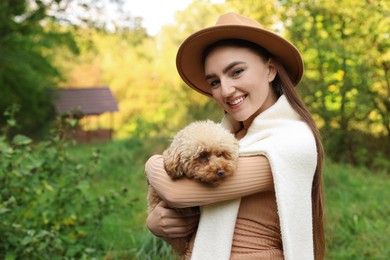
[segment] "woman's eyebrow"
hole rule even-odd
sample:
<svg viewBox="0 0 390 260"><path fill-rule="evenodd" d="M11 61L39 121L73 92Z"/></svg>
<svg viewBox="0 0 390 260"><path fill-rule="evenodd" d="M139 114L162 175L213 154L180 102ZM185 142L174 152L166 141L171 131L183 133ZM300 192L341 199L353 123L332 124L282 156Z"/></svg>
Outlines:
<svg viewBox="0 0 390 260"><path fill-rule="evenodd" d="M234 61L232 62L226 66L223 70L223 74L225 74L232 68L237 65L245 63L241 61ZM211 78L215 77L215 74L213 73L209 74L208 73L205 77L206 81L207 80Z"/></svg>

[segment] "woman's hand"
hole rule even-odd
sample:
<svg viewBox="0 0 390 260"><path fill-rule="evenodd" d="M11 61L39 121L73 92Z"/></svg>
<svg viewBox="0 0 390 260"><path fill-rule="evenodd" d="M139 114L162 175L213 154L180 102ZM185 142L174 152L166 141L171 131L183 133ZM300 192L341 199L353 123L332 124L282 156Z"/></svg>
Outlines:
<svg viewBox="0 0 390 260"><path fill-rule="evenodd" d="M200 213L198 208L185 208L177 210L170 208L163 200L149 213L147 220L147 225L151 232L155 235L159 237L172 238L176 238L185 237L191 234L196 230L199 220Z"/></svg>

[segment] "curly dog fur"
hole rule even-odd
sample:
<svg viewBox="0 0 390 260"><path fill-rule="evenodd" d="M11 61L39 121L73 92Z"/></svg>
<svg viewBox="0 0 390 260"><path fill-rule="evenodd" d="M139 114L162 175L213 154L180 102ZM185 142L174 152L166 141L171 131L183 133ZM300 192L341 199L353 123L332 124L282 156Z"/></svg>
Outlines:
<svg viewBox="0 0 390 260"><path fill-rule="evenodd" d="M206 121L199 121L192 123L178 132L175 136L169 148L163 152L164 162L164 167L168 175L173 179L184 177L198 180L203 183L214 186L218 185L227 177L231 176L236 170L239 153L239 145L237 140L234 135L218 124L206 119ZM179 255L183 255L186 251L187 245L191 237L175 239L168 241ZM155 191L149 184L148 203L148 213L162 200Z"/></svg>

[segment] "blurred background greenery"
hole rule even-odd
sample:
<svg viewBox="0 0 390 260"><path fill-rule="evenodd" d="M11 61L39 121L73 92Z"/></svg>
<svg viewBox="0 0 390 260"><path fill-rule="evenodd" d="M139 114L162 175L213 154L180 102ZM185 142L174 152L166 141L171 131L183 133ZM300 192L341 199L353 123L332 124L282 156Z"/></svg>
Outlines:
<svg viewBox="0 0 390 260"><path fill-rule="evenodd" d="M0 127L3 131L0 140L0 183L2 187L0 218L1 238L0 257L10 259L20 256L34 258L32 251L46 250L49 256L55 255L59 258L102 257L108 259L158 259L169 251L165 244L149 234L144 225L146 184L142 167L148 156L162 151L176 131L195 120L209 118L219 122L222 115L216 104L185 86L176 72L175 57L177 49L183 39L193 31L215 23L216 17L227 11L235 11L258 20L264 27L277 31L293 42L302 53L305 63L305 75L298 88L321 130L326 150L327 162L325 169L329 226L327 236L330 259L387 259L390 255L388 247L389 230L386 219L390 213L385 202L389 200L390 108L390 4L385 0L332 0L328 1L290 0L226 0L217 4L204 0L195 0L186 9L175 12L175 23L163 26L156 35L148 35L140 17L133 17L122 8L125 1L86 0L74 1L2 0L0 6ZM57 88L109 86L118 102L120 111L114 114L114 141L104 144L80 145L64 145L60 134L52 132L59 127L54 107ZM77 183L76 188L64 193L76 199L70 199L36 196L44 192L63 191L69 181ZM108 4L117 10L114 21L109 21L101 14ZM112 117L103 114L99 119L99 127L112 127ZM54 177L53 172L69 173L69 180ZM54 238L60 241L55 249L47 249ZM42 172L34 183L29 181L36 172ZM91 215L82 211L88 205ZM93 225L85 225L92 219L96 220ZM12 112L15 104L19 111ZM64 151L53 156L54 151Z"/></svg>

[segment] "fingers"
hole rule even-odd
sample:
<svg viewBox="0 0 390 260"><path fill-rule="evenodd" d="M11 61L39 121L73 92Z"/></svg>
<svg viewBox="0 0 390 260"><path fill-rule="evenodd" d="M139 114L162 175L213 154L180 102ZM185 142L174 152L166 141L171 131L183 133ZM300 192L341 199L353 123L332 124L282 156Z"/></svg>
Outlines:
<svg viewBox="0 0 390 260"><path fill-rule="evenodd" d="M153 234L160 237L174 238L185 237L191 234L196 230L199 220L199 208L189 208L176 210L169 207L166 203L162 201L157 205L149 215L147 219L147 225Z"/></svg>
<svg viewBox="0 0 390 260"><path fill-rule="evenodd" d="M165 235L164 237L171 238L177 238L186 237L190 235L194 232L195 232L197 228L198 222L194 223L192 223L192 224L188 226L178 227L172 227L166 230L164 228L163 231Z"/></svg>
<svg viewBox="0 0 390 260"><path fill-rule="evenodd" d="M173 238L181 237L185 237L191 234L196 230L199 220L199 214L197 214L192 211L185 211L183 216L181 212L171 209L172 212L161 218L160 228L162 233L164 237Z"/></svg>
<svg viewBox="0 0 390 260"><path fill-rule="evenodd" d="M160 219L160 225L161 227L167 229L172 229L177 227L179 228L183 227L185 228L193 226L196 226L199 221L199 216L183 217L177 217L171 218L173 217L167 217L165 216Z"/></svg>

